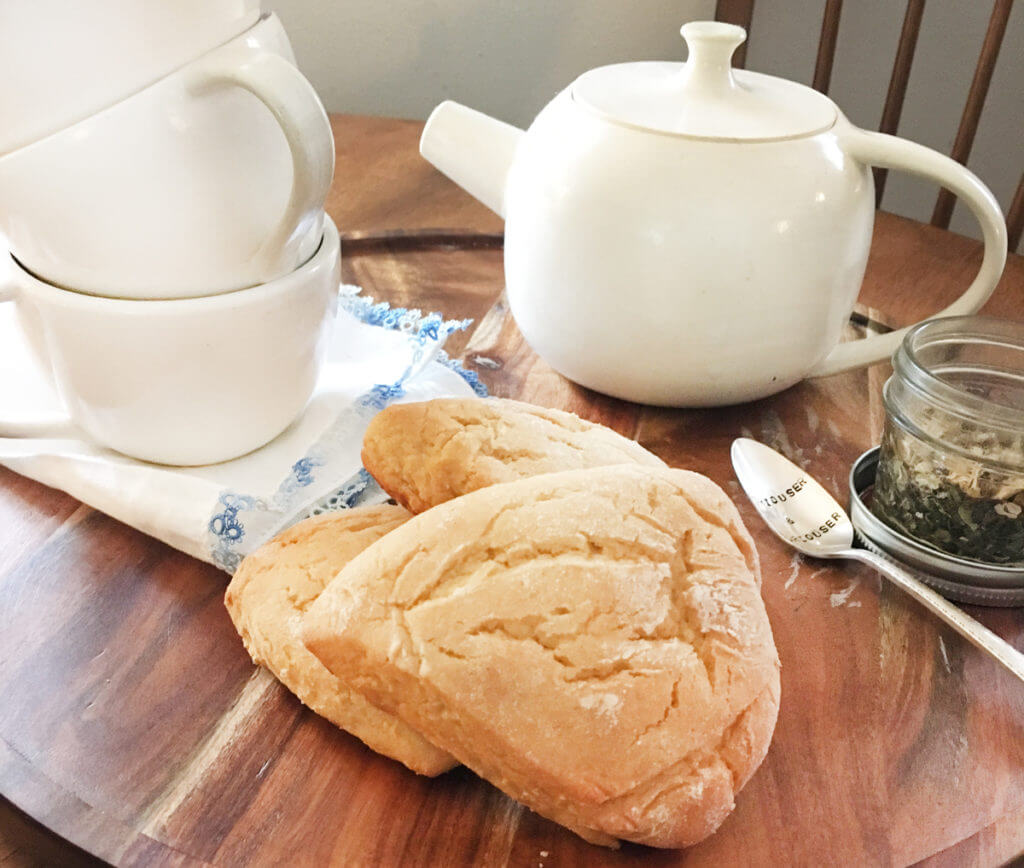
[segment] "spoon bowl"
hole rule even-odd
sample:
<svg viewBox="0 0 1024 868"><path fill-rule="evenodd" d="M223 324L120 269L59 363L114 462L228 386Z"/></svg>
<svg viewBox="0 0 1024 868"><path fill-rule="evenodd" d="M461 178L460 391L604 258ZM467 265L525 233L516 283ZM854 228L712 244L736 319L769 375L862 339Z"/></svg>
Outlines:
<svg viewBox="0 0 1024 868"><path fill-rule="evenodd" d="M738 478L748 497L772 531L784 541L802 553L814 557L844 557L854 542L854 527L846 512L818 481L770 447L748 438L734 440L731 451L732 463Z"/></svg>

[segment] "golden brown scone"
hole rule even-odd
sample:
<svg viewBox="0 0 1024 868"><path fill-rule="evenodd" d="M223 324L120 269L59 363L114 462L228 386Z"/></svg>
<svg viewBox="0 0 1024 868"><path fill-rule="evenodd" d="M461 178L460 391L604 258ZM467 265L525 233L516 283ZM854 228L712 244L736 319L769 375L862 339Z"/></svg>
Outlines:
<svg viewBox="0 0 1024 868"><path fill-rule="evenodd" d="M416 514L463 494L494 484L552 472L627 463L664 467L663 461L633 441L604 426L590 423L572 414L511 400L470 398L446 399L391 405L373 418L364 436L362 459L365 467L389 495Z"/></svg>
<svg viewBox="0 0 1024 868"><path fill-rule="evenodd" d="M254 662L266 667L308 707L362 740L369 747L424 775L437 775L453 767L457 761L393 715L384 713L329 672L300 642L299 629L302 613L351 559L409 518L410 514L399 506L384 505L334 512L308 519L286 530L245 558L235 573L225 595L226 607Z"/></svg>
<svg viewBox="0 0 1024 868"><path fill-rule="evenodd" d="M734 506L712 481L689 471L621 465L545 475L475 491L418 515L355 558L306 614L303 635L308 648L332 670L380 706L398 715L506 793L595 843L611 844L619 838L661 847L689 846L713 832L733 808L735 794L764 758L774 728L779 700L779 664L763 602L758 594L758 556Z"/></svg>

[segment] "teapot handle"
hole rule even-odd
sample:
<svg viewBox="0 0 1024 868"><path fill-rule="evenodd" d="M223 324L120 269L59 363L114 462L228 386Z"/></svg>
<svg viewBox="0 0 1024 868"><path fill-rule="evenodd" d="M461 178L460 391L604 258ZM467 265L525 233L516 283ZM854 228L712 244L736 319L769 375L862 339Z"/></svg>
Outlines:
<svg viewBox="0 0 1024 868"><path fill-rule="evenodd" d="M974 314L991 295L1000 278L1007 257L1007 235L1005 221L998 204L990 191L974 174L957 162L933 150L905 139L851 127L839 137L840 146L848 156L863 163L894 169L902 169L916 175L934 180L961 198L973 213L981 227L984 241L984 257L974 281L955 302L937 313L933 317ZM911 325L886 334L840 344L809 373L809 377L825 376L869 365L891 357Z"/></svg>

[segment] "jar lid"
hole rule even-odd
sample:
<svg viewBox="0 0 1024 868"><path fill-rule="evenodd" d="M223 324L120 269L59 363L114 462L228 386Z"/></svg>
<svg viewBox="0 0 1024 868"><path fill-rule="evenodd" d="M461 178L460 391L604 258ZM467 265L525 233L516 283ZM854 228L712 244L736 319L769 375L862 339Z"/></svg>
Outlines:
<svg viewBox="0 0 1024 868"><path fill-rule="evenodd" d="M711 21L685 23L680 31L690 50L687 63L637 62L600 67L583 74L571 87L572 98L610 120L646 130L703 139L734 141L772 141L811 135L831 128L838 114L835 104L824 95L803 85L780 78L731 68L731 55L747 36L742 27Z"/></svg>

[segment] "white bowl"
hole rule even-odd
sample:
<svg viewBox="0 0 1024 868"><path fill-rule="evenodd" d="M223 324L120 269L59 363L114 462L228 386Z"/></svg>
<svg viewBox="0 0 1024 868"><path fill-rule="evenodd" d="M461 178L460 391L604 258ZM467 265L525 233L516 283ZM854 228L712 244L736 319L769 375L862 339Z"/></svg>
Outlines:
<svg viewBox="0 0 1024 868"><path fill-rule="evenodd" d="M17 260L49 283L81 292L128 298L162 298L204 296L268 282L291 272L310 256L319 240L319 217L333 172L334 148L329 122L314 89L295 67L291 48L279 19L269 14L249 30L133 96L51 136L0 158L0 225Z"/></svg>
<svg viewBox="0 0 1024 868"><path fill-rule="evenodd" d="M232 293L199 298L168 300L127 300L92 296L61 289L40 280L13 259L7 280L0 284L0 299L15 300L21 322L33 324L27 336L38 354L45 357L70 419L98 443L136 458L164 464L193 465L220 462L249 452L272 440L300 414L313 390L326 350L336 309L340 270L340 245L336 226L323 216L321 244L312 259L293 272L270 283ZM27 421L0 424L0 436L61 436L69 425Z"/></svg>
<svg viewBox="0 0 1024 868"><path fill-rule="evenodd" d="M3 0L0 4L0 148L0 155L28 144L84 118L128 96L248 29L259 18L259 0L45 0Z"/></svg>

